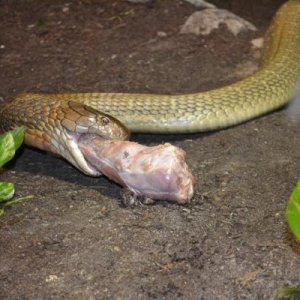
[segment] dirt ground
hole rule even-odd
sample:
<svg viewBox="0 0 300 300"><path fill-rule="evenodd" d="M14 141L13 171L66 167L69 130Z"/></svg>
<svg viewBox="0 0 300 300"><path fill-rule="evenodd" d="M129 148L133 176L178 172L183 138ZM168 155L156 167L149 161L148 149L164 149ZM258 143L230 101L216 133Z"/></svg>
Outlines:
<svg viewBox="0 0 300 300"><path fill-rule="evenodd" d="M186 150L188 162L197 178L196 193L191 203L185 206L161 202L154 205L125 208L121 205L121 188L105 178L89 178L59 158L24 147L16 159L3 170L0 178L17 183L17 196L33 195L32 199L10 207L0 221L0 299L269 299L276 289L283 287L294 287L300 284L300 247L294 241L286 225L285 210L289 195L299 175L300 165L300 129L289 118L285 109L232 128L207 134L179 135L133 135L132 139L148 145L170 142ZM166 0L147 5L135 4L114 0L43 0L1 0L0 5L0 96L6 102L15 94L26 91L43 92L82 92L86 91L166 93L171 94L202 91L225 85L251 73L257 62L257 54L251 48L250 40L263 35L273 14L283 1L279 0L241 1L236 0L212 1L219 7L226 8L256 25L259 31L232 36L224 27L205 37L179 34L180 27L196 8L182 1Z"/></svg>

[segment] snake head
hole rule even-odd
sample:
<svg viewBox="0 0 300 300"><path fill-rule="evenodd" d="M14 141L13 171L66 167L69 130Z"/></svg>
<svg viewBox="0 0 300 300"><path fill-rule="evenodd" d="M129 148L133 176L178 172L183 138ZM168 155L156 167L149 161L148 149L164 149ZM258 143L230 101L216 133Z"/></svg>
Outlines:
<svg viewBox="0 0 300 300"><path fill-rule="evenodd" d="M66 106L62 108L63 113L63 117L61 121L62 126L70 131L75 132L81 134L95 134L100 136L105 139L120 140L127 140L129 137L129 131L120 121L109 115L98 111L86 105L71 101L68 101Z"/></svg>
<svg viewBox="0 0 300 300"><path fill-rule="evenodd" d="M129 131L120 121L109 115L98 111L88 106L71 101L60 101L59 105L53 114L51 112L49 116L53 121L54 129L51 134L51 151L54 152L68 160L68 161L87 175L96 176L100 175L99 171L95 169L87 162L78 146L78 140L83 135L96 135L105 140L125 140L129 138Z"/></svg>

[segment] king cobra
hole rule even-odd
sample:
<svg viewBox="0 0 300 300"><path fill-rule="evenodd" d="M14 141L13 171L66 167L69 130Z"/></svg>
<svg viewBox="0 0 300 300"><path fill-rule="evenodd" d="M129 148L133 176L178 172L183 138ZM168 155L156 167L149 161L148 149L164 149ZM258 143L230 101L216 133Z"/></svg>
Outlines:
<svg viewBox="0 0 300 300"><path fill-rule="evenodd" d="M17 95L14 99L3 107L0 112L0 126L2 130L9 130L17 126L24 126L26 130L25 141L28 145L52 152L63 157L86 174L95 175L80 151L77 144L78 138L83 134L98 134L105 138L118 139L128 139L128 129L134 132L163 133L190 133L217 129L234 125L256 117L276 109L287 103L295 93L300 84L300 0L289 0L277 12L267 33L265 39L261 65L256 73L236 83L217 89L205 92L180 95L167 95L107 93L45 94L34 94L30 93Z"/></svg>

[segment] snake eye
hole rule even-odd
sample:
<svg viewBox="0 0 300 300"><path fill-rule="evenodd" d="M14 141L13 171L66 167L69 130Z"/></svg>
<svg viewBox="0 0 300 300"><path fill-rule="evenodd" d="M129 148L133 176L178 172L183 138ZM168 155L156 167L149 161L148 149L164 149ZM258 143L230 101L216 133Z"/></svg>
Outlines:
<svg viewBox="0 0 300 300"><path fill-rule="evenodd" d="M102 125L104 126L109 124L110 122L109 118L104 116L104 117L101 118Z"/></svg>

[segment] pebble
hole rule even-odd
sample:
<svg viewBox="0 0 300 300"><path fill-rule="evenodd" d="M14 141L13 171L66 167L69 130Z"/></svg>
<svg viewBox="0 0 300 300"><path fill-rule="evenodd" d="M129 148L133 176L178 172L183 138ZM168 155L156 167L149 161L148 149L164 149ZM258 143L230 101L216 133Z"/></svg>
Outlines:
<svg viewBox="0 0 300 300"><path fill-rule="evenodd" d="M158 37L166 37L167 35L167 33L163 31L158 31L157 34Z"/></svg>
<svg viewBox="0 0 300 300"><path fill-rule="evenodd" d="M204 10L195 12L191 15L188 18L181 28L180 33L185 34L206 35L210 34L215 29L219 28L220 24L225 24L230 32L231 32L235 35L243 31L255 31L258 29L249 22L225 9L206 9Z"/></svg>

